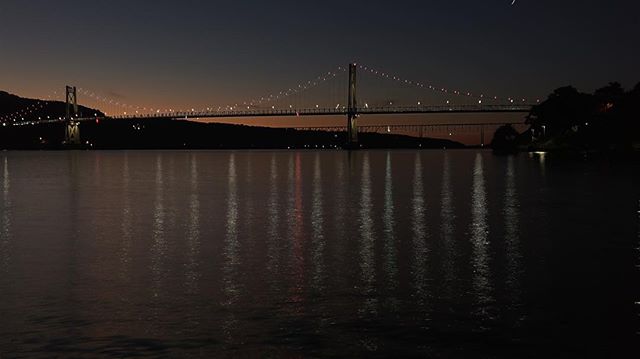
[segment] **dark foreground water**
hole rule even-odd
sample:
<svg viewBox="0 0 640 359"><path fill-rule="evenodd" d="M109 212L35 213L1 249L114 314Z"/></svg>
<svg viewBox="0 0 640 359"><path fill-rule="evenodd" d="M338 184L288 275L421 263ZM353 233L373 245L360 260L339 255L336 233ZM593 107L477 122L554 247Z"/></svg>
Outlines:
<svg viewBox="0 0 640 359"><path fill-rule="evenodd" d="M137 355L176 357L352 357L356 356L477 357L639 357L640 172L636 165L601 161L556 160L545 154L496 157L489 152L467 151L277 152L133 152L0 152L0 357L127 357Z"/></svg>

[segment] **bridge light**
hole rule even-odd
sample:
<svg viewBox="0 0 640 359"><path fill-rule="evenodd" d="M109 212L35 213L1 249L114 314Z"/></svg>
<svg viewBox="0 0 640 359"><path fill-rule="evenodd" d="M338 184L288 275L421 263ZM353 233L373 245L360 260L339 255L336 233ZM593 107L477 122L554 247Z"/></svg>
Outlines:
<svg viewBox="0 0 640 359"><path fill-rule="evenodd" d="M419 101L418 100L417 105L421 105L421 101Z"/></svg>
<svg viewBox="0 0 640 359"><path fill-rule="evenodd" d="M478 103L481 104L482 104L482 100L479 100Z"/></svg>

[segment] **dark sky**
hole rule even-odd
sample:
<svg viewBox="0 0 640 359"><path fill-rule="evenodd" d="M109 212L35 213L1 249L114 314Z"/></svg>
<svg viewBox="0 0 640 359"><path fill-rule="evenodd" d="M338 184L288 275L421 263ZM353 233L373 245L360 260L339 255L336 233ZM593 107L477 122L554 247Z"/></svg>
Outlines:
<svg viewBox="0 0 640 359"><path fill-rule="evenodd" d="M587 92L614 80L629 88L640 80L640 4L633 0L553 0L518 0L513 7L510 0L408 1L205 1L183 0L138 1L2 0L0 4L0 88L23 96L44 97L70 83L136 105L183 108L221 105L240 101L283 89L352 61L389 70L410 79L505 96L543 98L554 88L570 83Z"/></svg>

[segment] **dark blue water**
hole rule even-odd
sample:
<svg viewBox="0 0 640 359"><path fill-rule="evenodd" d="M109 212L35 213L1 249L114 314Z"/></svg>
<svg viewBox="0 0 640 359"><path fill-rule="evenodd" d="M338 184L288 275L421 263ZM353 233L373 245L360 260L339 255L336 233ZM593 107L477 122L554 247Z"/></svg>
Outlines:
<svg viewBox="0 0 640 359"><path fill-rule="evenodd" d="M490 357L637 357L639 348L640 178L637 164L599 160L563 160L543 153L499 158L486 151L452 151L266 152L256 151L222 152L0 152L0 358L55 357L127 357L137 355L161 357Z"/></svg>

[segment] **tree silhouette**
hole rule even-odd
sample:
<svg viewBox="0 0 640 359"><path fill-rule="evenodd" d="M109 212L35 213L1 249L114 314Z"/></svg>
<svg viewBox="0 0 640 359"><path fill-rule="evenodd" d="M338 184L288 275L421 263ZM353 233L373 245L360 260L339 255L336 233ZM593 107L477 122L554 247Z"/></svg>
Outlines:
<svg viewBox="0 0 640 359"><path fill-rule="evenodd" d="M640 114L640 83L627 93L619 82L611 82L606 86L598 89L592 94L582 93L572 86L567 86L556 89L545 101L533 107L525 122L530 125L530 136L536 144L551 147L574 147L586 149L596 148L629 147L638 142L640 134L639 122Z"/></svg>

